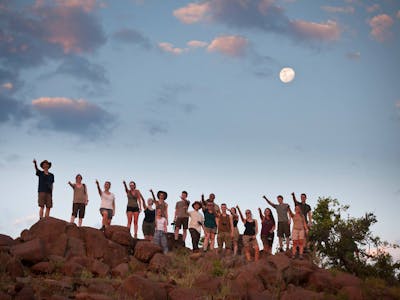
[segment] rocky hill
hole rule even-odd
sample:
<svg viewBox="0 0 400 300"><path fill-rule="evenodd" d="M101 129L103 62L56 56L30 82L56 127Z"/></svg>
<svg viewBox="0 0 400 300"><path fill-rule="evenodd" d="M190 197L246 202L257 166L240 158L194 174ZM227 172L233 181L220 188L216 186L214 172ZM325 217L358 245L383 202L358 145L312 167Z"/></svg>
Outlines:
<svg viewBox="0 0 400 300"><path fill-rule="evenodd" d="M242 256L225 255L213 253L192 253L190 249L184 248L181 243L174 243L173 235L169 233L169 247L171 251L165 256L159 247L149 242L133 239L126 227L118 226L110 226L105 232L89 227L79 227L61 220L49 217L39 221L28 230L24 230L19 238L13 239L6 235L0 235L0 299L50 299L54 300L71 299L99 300L122 299L266 299L399 299L400 292L398 288L391 288L378 281L363 281L349 274L331 271L319 268L308 259L302 260L291 259L283 253L267 256L263 254L258 262L247 263Z"/></svg>

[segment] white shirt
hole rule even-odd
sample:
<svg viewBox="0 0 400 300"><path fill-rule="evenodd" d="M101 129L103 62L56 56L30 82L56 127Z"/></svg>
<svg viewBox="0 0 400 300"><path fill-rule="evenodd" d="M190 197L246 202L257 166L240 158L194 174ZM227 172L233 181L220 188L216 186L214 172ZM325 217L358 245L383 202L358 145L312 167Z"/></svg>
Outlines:
<svg viewBox="0 0 400 300"><path fill-rule="evenodd" d="M188 212L188 213L190 217L189 228L192 228L196 230L200 233L201 233L201 229L202 227L198 222L204 223L204 218L202 214L198 211L194 211L196 210Z"/></svg>
<svg viewBox="0 0 400 300"><path fill-rule="evenodd" d="M166 226L167 226L167 221L165 217L157 218L156 216L156 230L164 231Z"/></svg>
<svg viewBox="0 0 400 300"><path fill-rule="evenodd" d="M102 191L101 200L101 208L109 209L113 209L113 204L115 200L115 195L113 193L107 194L103 192Z"/></svg>

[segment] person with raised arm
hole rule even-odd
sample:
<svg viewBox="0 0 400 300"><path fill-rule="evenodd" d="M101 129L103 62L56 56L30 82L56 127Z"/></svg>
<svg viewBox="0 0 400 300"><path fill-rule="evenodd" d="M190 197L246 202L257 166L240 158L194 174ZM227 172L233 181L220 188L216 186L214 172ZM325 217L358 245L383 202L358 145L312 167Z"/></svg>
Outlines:
<svg viewBox="0 0 400 300"><path fill-rule="evenodd" d="M132 218L133 216L134 226L134 238L137 239L138 226L138 222L139 214L142 209L141 206L141 202L140 200L144 201L143 197L139 190L136 189L136 184L134 181L130 181L129 186L129 190L125 181L123 181L123 183L127 196L128 200L126 212L127 216L127 226L128 227L130 232L132 222Z"/></svg>
<svg viewBox="0 0 400 300"><path fill-rule="evenodd" d="M155 220L156 212L153 208L153 199L151 198L150 197L147 201L147 206L143 198L142 199L142 205L144 209L144 214L145 216L143 220L142 226L143 234L145 239L151 241L153 238L155 231Z"/></svg>
<svg viewBox="0 0 400 300"><path fill-rule="evenodd" d="M205 236L203 244L203 251L206 252L209 245L210 249L210 250L214 250L215 239L215 235L217 231L217 224L216 220L217 216L217 213L215 209L214 203L213 203L209 201L204 201L204 198L202 194L203 211L204 219L204 228Z"/></svg>
<svg viewBox="0 0 400 300"><path fill-rule="evenodd" d="M156 209L161 209L161 215L166 218L168 224L168 203L166 203L167 196L168 196L167 192L161 190L157 192L157 200L152 189L150 191L152 195L154 203L155 203Z"/></svg>
<svg viewBox="0 0 400 300"><path fill-rule="evenodd" d="M43 169L43 171L39 170L36 159L33 160L35 170L37 175L39 179L38 184L38 197L39 215L39 219L43 219L44 207L46 207L45 214L46 218L50 215L50 211L53 206L53 201L52 196L54 180L54 175L48 171L52 167L52 163L46 160L42 161L39 166Z"/></svg>
<svg viewBox="0 0 400 300"><path fill-rule="evenodd" d="M220 209L218 205L215 202L215 195L214 193L210 193L209 198L206 200L205 201L204 194L201 195L201 200L203 204L203 206L206 206L206 203L211 202L214 206L214 208L217 214L221 213L220 212Z"/></svg>
<svg viewBox="0 0 400 300"><path fill-rule="evenodd" d="M262 213L261 208L258 208L259 213L262 224L261 234L261 238L263 245L263 249L266 254L271 254L272 252L272 247L274 238L275 222L271 209L267 208L264 210L264 214Z"/></svg>
<svg viewBox="0 0 400 300"><path fill-rule="evenodd" d="M238 243L240 235L239 232L237 225L238 225L239 217L237 213L237 211L235 207L230 208L233 224L233 229L234 233L232 241L233 241L233 254L236 255L237 255L238 249Z"/></svg>
<svg viewBox="0 0 400 300"><path fill-rule="evenodd" d="M301 196L301 202L297 201L296 197L294 192L291 193L293 200L295 206L299 206L308 226L308 228L310 228L312 223L312 210L309 204L306 203L307 197L305 193L302 193Z"/></svg>
<svg viewBox="0 0 400 300"><path fill-rule="evenodd" d="M289 212L293 220L292 240L293 242L292 253L292 257L295 258L297 247L299 248L299 259L301 260L303 259L304 243L305 237L308 230L307 224L305 218L302 213L301 210L300 206L295 206L295 213L292 212L290 208L289 207Z"/></svg>
<svg viewBox="0 0 400 300"><path fill-rule="evenodd" d="M86 206L88 203L88 197L86 185L82 182L82 176L81 174L77 174L75 180L75 184L70 181L68 183L74 191L73 198L72 214L71 216L70 223L75 223L75 219L78 215L78 211L79 212L79 216L78 225L80 228L82 226L82 222L85 215L85 210Z"/></svg>
<svg viewBox="0 0 400 300"><path fill-rule="evenodd" d="M236 207L239 213L241 219L244 224L245 228L245 230L243 234L243 243L246 259L247 261L251 261L251 257L250 250L251 246L254 250L254 260L258 262L259 256L259 248L258 243L256 237L258 233L258 225L257 220L252 218L252 214L250 210L248 209L247 208L245 212L246 218L244 218L240 209L238 205Z"/></svg>
<svg viewBox="0 0 400 300"><path fill-rule="evenodd" d="M182 191L179 202L178 200L175 207L174 223L175 227L174 233L174 237L175 241L177 241L179 236L179 231L181 227L183 228L182 239L183 243L185 243L186 238L187 234L188 224L189 222L188 209L190 202L187 198L188 197L188 193L186 191Z"/></svg>
<svg viewBox="0 0 400 300"><path fill-rule="evenodd" d="M264 194L263 198L267 201L267 203L276 209L278 217L278 233L277 233L279 240L279 251L283 253L283 238L287 239L286 240L286 251L289 251L290 239L290 219L291 217L289 211L289 205L285 203L283 203L283 196L278 194L277 199L279 204L275 204L268 200Z"/></svg>
<svg viewBox="0 0 400 300"><path fill-rule="evenodd" d="M115 215L115 196L114 194L110 192L111 183L107 180L104 184L104 191L101 190L100 185L98 180L96 180L96 183L99 195L100 195L101 199L100 213L102 216L102 226L100 230L104 231L106 227L110 226L112 217Z"/></svg>
<svg viewBox="0 0 400 300"><path fill-rule="evenodd" d="M225 244L225 249L230 249L227 251L231 252L231 247L232 241L234 234L233 220L231 215L227 214L227 206L224 202L222 205L221 203L221 213L218 215L217 220L217 231L218 229L217 238L217 242L219 250L220 253L221 251L222 253L224 244Z"/></svg>

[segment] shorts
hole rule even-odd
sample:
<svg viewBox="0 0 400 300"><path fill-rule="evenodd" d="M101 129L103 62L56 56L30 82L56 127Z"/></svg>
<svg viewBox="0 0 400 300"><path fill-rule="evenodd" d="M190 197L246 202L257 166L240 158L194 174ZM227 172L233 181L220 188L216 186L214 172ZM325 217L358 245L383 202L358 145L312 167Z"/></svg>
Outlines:
<svg viewBox="0 0 400 300"><path fill-rule="evenodd" d="M52 193L46 192L39 192L38 195L38 206L42 208L45 206L48 208L52 208L53 204L52 199Z"/></svg>
<svg viewBox="0 0 400 300"><path fill-rule="evenodd" d="M217 231L217 229L215 226L214 228L204 227L205 234L206 233L214 233L214 235Z"/></svg>
<svg viewBox="0 0 400 300"><path fill-rule="evenodd" d="M217 242L218 246L220 249L222 248L224 243L225 243L225 248L230 249L231 247L232 242L231 233L229 232L219 232L217 236Z"/></svg>
<svg viewBox="0 0 400 300"><path fill-rule="evenodd" d="M267 245L270 247L272 247L274 239L274 233L272 232L273 233L269 233L266 235L261 235L261 239L264 245L266 244Z"/></svg>
<svg viewBox="0 0 400 300"><path fill-rule="evenodd" d="M126 212L139 212L139 207L135 207L127 206Z"/></svg>
<svg viewBox="0 0 400 300"><path fill-rule="evenodd" d="M189 218L187 217L180 218L178 217L175 222L175 228L179 228L179 230L182 226L183 228L184 229L188 229L188 226Z"/></svg>
<svg viewBox="0 0 400 300"><path fill-rule="evenodd" d="M290 236L290 227L288 222L286 221L282 222L278 222L278 225L277 236L282 238L284 237L289 238Z"/></svg>
<svg viewBox="0 0 400 300"><path fill-rule="evenodd" d="M255 248L256 246L258 249L258 244L257 240L255 236L245 235L243 235L242 238L243 242L243 246L246 247L251 247Z"/></svg>
<svg viewBox="0 0 400 300"><path fill-rule="evenodd" d="M110 221L112 219L113 215L113 210L111 209L104 208L100 208L100 212L102 216L103 214L103 212L106 211L107 213L107 217Z"/></svg>
<svg viewBox="0 0 400 300"><path fill-rule="evenodd" d="M146 236L153 236L155 232L155 223L153 222L147 222L143 221L142 226L143 235Z"/></svg>
<svg viewBox="0 0 400 300"><path fill-rule="evenodd" d="M79 212L79 218L82 219L83 219L85 215L85 211L86 205L83 203L73 203L72 212L72 216L74 216L76 218L78 214L78 210Z"/></svg>
<svg viewBox="0 0 400 300"><path fill-rule="evenodd" d="M239 240L239 235L240 237L239 231L237 227L234 227L234 230L233 241L238 242Z"/></svg>
<svg viewBox="0 0 400 300"><path fill-rule="evenodd" d="M300 230L296 229L293 229L292 232L292 240L304 240L305 238L305 231L304 229Z"/></svg>

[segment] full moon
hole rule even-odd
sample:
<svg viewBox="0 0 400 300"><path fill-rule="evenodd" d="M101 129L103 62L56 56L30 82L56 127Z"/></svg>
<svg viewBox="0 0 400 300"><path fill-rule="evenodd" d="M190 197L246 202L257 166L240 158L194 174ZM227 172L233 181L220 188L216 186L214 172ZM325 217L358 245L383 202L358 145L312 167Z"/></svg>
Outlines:
<svg viewBox="0 0 400 300"><path fill-rule="evenodd" d="M295 72L292 68L286 67L281 70L279 75L280 79L283 83L288 83L292 81L295 77Z"/></svg>

